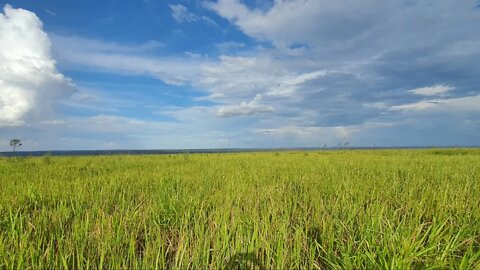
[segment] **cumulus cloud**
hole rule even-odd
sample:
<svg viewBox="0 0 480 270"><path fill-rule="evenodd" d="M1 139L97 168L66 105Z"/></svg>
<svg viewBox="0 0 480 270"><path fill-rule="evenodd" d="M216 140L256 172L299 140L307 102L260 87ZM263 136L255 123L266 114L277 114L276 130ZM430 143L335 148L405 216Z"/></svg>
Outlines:
<svg viewBox="0 0 480 270"><path fill-rule="evenodd" d="M224 106L219 108L216 114L219 117L230 117L242 115L250 115L259 113L272 112L274 111L274 108L271 106L259 103L262 97L259 93L254 99L249 102L242 102L238 105Z"/></svg>
<svg viewBox="0 0 480 270"><path fill-rule="evenodd" d="M51 57L49 37L42 29L42 23L35 14L23 9L15 9L7 4L4 8L4 13L0 13L0 126L25 124L26 118L34 119L41 118L50 113L56 100L69 95L75 91L71 80L62 75L56 68L56 61Z"/></svg>

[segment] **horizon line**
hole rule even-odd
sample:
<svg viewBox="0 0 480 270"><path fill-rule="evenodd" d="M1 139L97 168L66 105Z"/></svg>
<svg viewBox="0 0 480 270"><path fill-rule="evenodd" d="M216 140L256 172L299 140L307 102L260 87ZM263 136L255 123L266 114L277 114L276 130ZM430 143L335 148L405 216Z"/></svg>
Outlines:
<svg viewBox="0 0 480 270"><path fill-rule="evenodd" d="M480 148L480 146L436 146L431 146L355 146L309 147L287 147L265 148L258 147L252 148L193 148L161 149L107 149L59 150L18 150L14 152L12 151L0 151L0 156L40 156L49 154L54 155L100 155L104 154L108 155L119 154L183 154L206 153L230 153L253 152L264 152L287 151L315 151L338 150L396 150L394 149L404 150L413 149L411 150L432 149L460 149L464 148L469 149Z"/></svg>

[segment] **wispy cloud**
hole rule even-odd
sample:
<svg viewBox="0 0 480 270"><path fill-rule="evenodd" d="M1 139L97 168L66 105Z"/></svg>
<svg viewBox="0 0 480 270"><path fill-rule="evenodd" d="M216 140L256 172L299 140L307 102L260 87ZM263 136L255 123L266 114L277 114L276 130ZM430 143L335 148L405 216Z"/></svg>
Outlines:
<svg viewBox="0 0 480 270"><path fill-rule="evenodd" d="M224 42L215 44L219 51L223 53L227 53L233 50L242 49L246 47L245 43L230 41L228 42Z"/></svg>
<svg viewBox="0 0 480 270"><path fill-rule="evenodd" d="M58 15L54 12L48 9L45 9L45 12L52 16L56 16Z"/></svg>
<svg viewBox="0 0 480 270"><path fill-rule="evenodd" d="M458 98L442 99L435 99L407 104L394 106L390 108L391 110L404 111L426 111L430 110L439 111L447 111L451 113L458 113L463 112L476 111L480 112L480 95L476 95L474 96L470 96Z"/></svg>
<svg viewBox="0 0 480 270"><path fill-rule="evenodd" d="M428 96L432 96L441 95L453 90L454 90L454 87L446 85L434 85L436 86L425 87L413 89L408 91L409 92L417 95Z"/></svg>
<svg viewBox="0 0 480 270"><path fill-rule="evenodd" d="M268 112L274 112L274 107L260 103L261 99L261 94L257 94L254 99L248 102L242 102L238 105L223 106L219 108L216 114L219 117L230 117L244 115L249 115Z"/></svg>
<svg viewBox="0 0 480 270"><path fill-rule="evenodd" d="M68 36L53 34L48 34L53 43L58 45L57 50L61 51L59 47L63 47L67 50L72 51L79 51L88 52L93 51L97 52L120 53L126 53L135 54L148 52L152 50L163 48L165 46L160 42L155 40L151 40L140 44L118 44L118 43L92 39L76 36Z"/></svg>
<svg viewBox="0 0 480 270"><path fill-rule="evenodd" d="M172 12L172 16L176 22L181 23L188 23L197 22L201 21L207 24L214 26L218 26L218 24L208 16L200 16L195 14L191 12L184 6L180 4L176 4L174 5L170 5L170 8Z"/></svg>
<svg viewBox="0 0 480 270"><path fill-rule="evenodd" d="M172 16L176 21L180 23L189 22L195 22L199 20L198 16L192 13L190 13L186 7L182 5L178 4L174 5L170 5L170 8L172 12Z"/></svg>
<svg viewBox="0 0 480 270"><path fill-rule="evenodd" d="M77 69L93 69L100 71L136 75L148 75L159 79L167 83L177 85L187 84L192 81L192 76L196 75L200 64L200 60L196 59L177 57L152 57L149 53L150 50L161 47L161 43L154 41L150 41L142 44L134 45L120 45L113 43L77 37L67 37L55 35L53 39L54 50L58 58L66 68Z"/></svg>

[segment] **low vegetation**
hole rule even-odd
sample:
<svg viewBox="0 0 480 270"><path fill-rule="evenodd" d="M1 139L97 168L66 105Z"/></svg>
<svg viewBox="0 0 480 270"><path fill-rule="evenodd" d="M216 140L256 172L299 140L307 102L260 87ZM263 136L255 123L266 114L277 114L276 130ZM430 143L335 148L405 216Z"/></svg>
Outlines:
<svg viewBox="0 0 480 270"><path fill-rule="evenodd" d="M42 157L38 158L0 158L0 269L119 268L158 268L233 269L237 268L276 269L306 268L313 269L377 269L442 268L475 269L480 267L480 150L448 150L435 149L431 150L393 150L210 154L190 154L147 156Z"/></svg>

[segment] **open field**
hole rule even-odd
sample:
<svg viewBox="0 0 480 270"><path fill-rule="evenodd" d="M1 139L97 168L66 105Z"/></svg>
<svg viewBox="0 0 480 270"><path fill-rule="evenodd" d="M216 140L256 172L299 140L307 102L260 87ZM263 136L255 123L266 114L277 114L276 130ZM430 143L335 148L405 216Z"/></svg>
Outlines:
<svg viewBox="0 0 480 270"><path fill-rule="evenodd" d="M153 156L128 156L0 158L0 269L47 268L212 268L218 269L229 268L316 268L320 269L343 268L393 269L403 268L447 268L480 269L480 150L431 150L342 151L173 155Z"/></svg>

